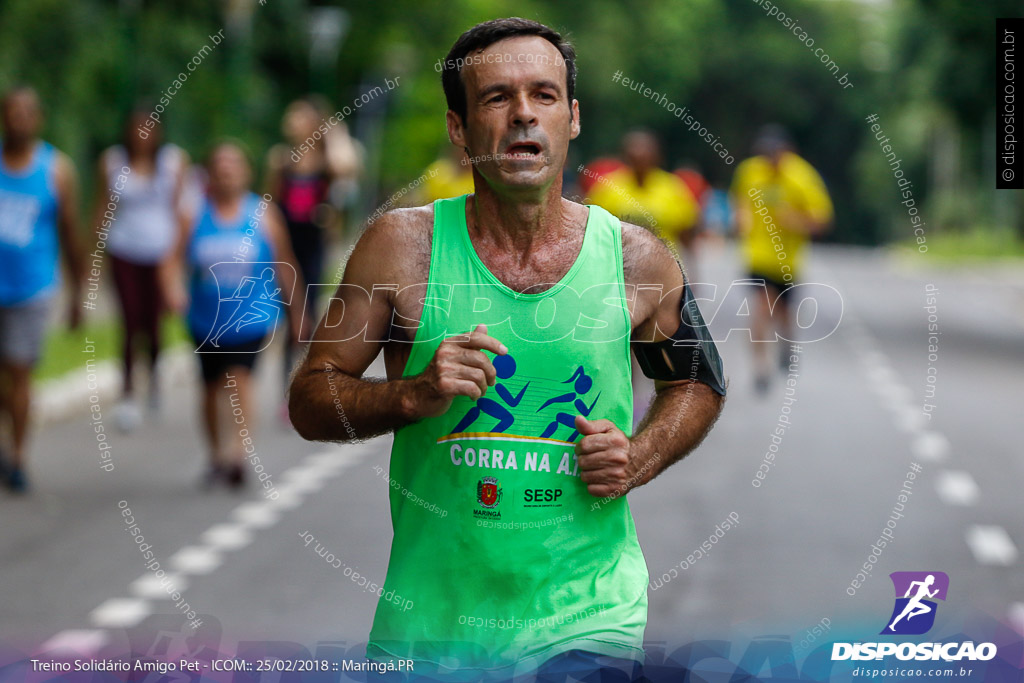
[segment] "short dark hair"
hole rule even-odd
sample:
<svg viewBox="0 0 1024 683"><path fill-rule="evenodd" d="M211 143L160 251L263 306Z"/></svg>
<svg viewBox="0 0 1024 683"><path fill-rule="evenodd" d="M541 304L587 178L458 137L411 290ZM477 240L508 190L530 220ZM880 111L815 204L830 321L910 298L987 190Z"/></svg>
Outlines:
<svg viewBox="0 0 1024 683"><path fill-rule="evenodd" d="M18 82L13 84L0 94L0 106L6 105L8 101L16 95L21 94L27 94L34 97L41 110L42 106L37 88L27 83Z"/></svg>
<svg viewBox="0 0 1024 683"><path fill-rule="evenodd" d="M222 148L233 148L240 152L251 172L256 168L254 161L254 156L248 145L241 139L229 136L217 137L208 147L203 160L203 166L208 169L216 155Z"/></svg>
<svg viewBox="0 0 1024 683"><path fill-rule="evenodd" d="M570 107L574 96L576 79L575 51L571 43L555 30L536 21L515 17L510 17L483 22L464 32L455 42L444 61L441 74L443 88L449 109L453 111L465 122L467 113L467 97L464 83L461 77L461 71L467 55L507 38L522 36L538 36L548 41L557 48L566 66L566 83L567 97Z"/></svg>

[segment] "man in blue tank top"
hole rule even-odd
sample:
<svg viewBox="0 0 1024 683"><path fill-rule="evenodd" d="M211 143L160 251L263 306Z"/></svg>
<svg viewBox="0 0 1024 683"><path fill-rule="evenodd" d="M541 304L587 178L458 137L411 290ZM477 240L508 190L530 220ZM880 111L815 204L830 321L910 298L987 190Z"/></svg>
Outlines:
<svg viewBox="0 0 1024 683"><path fill-rule="evenodd" d="M42 122L41 108L36 91L27 87L18 87L7 92L0 102L3 129L0 162L0 376L3 411L10 416L12 435L9 454L0 445L0 476L12 491L21 492L27 488L24 472L25 445L29 419L31 371L39 356L46 325L59 283L58 255L62 248L70 274L72 327L78 326L82 261L77 243L76 191L77 181L73 166L66 156L38 138Z"/></svg>

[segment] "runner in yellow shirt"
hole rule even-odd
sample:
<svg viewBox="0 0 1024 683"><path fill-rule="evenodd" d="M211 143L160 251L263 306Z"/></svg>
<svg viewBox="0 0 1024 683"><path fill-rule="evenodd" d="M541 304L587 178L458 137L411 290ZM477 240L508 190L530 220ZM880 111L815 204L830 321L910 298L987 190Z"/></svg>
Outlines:
<svg viewBox="0 0 1024 683"><path fill-rule="evenodd" d="M622 151L626 166L599 178L590 191L589 202L600 206L620 218L656 230L661 237L670 243L679 243L683 248L688 277L692 280L693 247L699 213L699 206L686 184L677 176L660 168L661 156L658 141L652 133L636 129L623 137Z"/></svg>
<svg viewBox="0 0 1024 683"><path fill-rule="evenodd" d="M423 202L429 203L439 199L446 199L474 192L472 167L463 150L452 146L450 153L440 158L429 166L423 174L424 179L420 199Z"/></svg>
<svg viewBox="0 0 1024 683"><path fill-rule="evenodd" d="M833 218L833 207L822 178L809 163L794 153L785 131L780 126L768 125L761 131L755 144L757 155L741 163L734 174L731 192L745 266L750 278L764 281L768 297L759 297L753 308L753 332L756 340L774 339L773 330L783 339L791 338L793 312L784 295L798 280L804 252L810 237L824 233ZM755 388L763 394L769 386L771 370L767 344L754 342ZM783 347L783 358L789 358L788 344Z"/></svg>

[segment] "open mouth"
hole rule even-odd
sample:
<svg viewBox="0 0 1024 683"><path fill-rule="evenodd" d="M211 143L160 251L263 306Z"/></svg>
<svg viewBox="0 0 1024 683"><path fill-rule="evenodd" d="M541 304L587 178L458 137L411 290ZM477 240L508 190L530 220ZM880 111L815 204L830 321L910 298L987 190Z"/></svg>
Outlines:
<svg viewBox="0 0 1024 683"><path fill-rule="evenodd" d="M505 153L508 157L515 159L531 160L539 156L541 152L541 147L537 143L529 142L522 142L513 144L506 148Z"/></svg>

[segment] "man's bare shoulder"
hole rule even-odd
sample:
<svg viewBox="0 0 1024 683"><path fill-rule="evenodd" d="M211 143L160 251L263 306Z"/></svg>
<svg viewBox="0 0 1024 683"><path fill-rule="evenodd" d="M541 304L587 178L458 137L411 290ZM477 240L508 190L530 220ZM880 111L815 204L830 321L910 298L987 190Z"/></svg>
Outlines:
<svg viewBox="0 0 1024 683"><path fill-rule="evenodd" d="M679 266L675 256L663 240L651 231L640 226L622 221L623 272L625 284L661 284L673 287L682 284Z"/></svg>
<svg viewBox="0 0 1024 683"><path fill-rule="evenodd" d="M433 225L433 204L419 207L394 209L385 213L368 225L360 237L348 262L345 279L349 281L350 275L366 284L407 284L414 282L426 281L429 271Z"/></svg>

